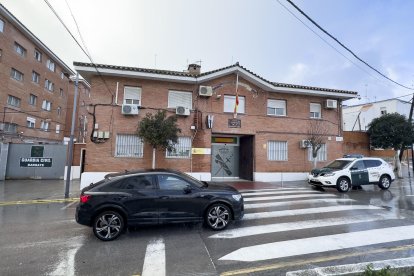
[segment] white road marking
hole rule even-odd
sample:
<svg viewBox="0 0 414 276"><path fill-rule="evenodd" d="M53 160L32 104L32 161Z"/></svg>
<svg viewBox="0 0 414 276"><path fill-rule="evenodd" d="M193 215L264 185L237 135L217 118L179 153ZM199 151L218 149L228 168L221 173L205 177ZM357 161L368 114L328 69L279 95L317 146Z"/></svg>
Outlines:
<svg viewBox="0 0 414 276"><path fill-rule="evenodd" d="M281 188L277 189L269 188L270 189L265 188L263 189L257 189L239 190L239 191L244 193L253 192L270 191L288 191L305 190L309 190L311 189L303 188Z"/></svg>
<svg viewBox="0 0 414 276"><path fill-rule="evenodd" d="M76 237L72 239L70 239L70 248L66 253L61 256L60 257L60 261L54 271L49 274L50 275L54 275L58 276L63 275L70 276L75 275L75 257L77 252L83 244L83 237Z"/></svg>
<svg viewBox="0 0 414 276"><path fill-rule="evenodd" d="M307 190L296 190L298 191L293 190L291 191L275 191L265 192L261 191L248 193L243 193L241 194L245 197L252 196L265 195L269 195L286 194L293 194L291 193L298 194L304 193L313 194L321 194L322 192Z"/></svg>
<svg viewBox="0 0 414 276"><path fill-rule="evenodd" d="M304 198L308 198L327 197L337 197L336 195L332 194L307 194L303 195L288 195L276 196L258 197L254 197L244 198L244 202L255 201L276 200L281 199L285 199Z"/></svg>
<svg viewBox="0 0 414 276"><path fill-rule="evenodd" d="M142 274L142 276L165 276L166 274L165 246L163 238L158 238L160 239L153 240L147 245Z"/></svg>
<svg viewBox="0 0 414 276"><path fill-rule="evenodd" d="M384 208L371 205L341 205L337 206L330 206L313 208L299 209L276 211L267 212L249 213L244 215L243 220L261 219L266 218L272 218L279 217L292 216L310 214L318 214L323 213L343 211L354 210L382 210Z"/></svg>
<svg viewBox="0 0 414 276"><path fill-rule="evenodd" d="M315 220L299 221L284 223L280 223L247 227L243 227L224 231L222 231L209 237L210 238L224 238L228 239L244 237L248 236L272 233L306 229L316 228L349 224L376 221L390 219L394 219L397 217L394 215L384 215L379 214L375 215L363 215L351 217L339 217Z"/></svg>
<svg viewBox="0 0 414 276"><path fill-rule="evenodd" d="M409 267L414 266L414 257L407 258L403 258L377 261L360 263L344 265L332 266L324 267L302 270L287 272L285 276L307 276L311 275L315 276L324 275L346 275L350 274L363 273L366 269L368 265L372 264L373 270L380 270L388 266L394 268L398 268Z"/></svg>
<svg viewBox="0 0 414 276"><path fill-rule="evenodd" d="M61 208L61 210L64 210L77 203L79 202L74 201L76 202L72 202Z"/></svg>
<svg viewBox="0 0 414 276"><path fill-rule="evenodd" d="M246 209L263 208L269 207L288 206L300 204L304 204L325 203L329 203L352 202L356 200L350 199L342 199L338 198L332 199L327 198L329 199L312 199L298 200L290 201L274 202L264 203L248 204L244 204L244 208Z"/></svg>
<svg viewBox="0 0 414 276"><path fill-rule="evenodd" d="M391 242L414 239L414 225L404 226L370 230L347 233L300 239L277 242L241 248L226 255L218 260L225 261L229 260L250 262L281 258L308 254L325 252L344 249L364 246Z"/></svg>

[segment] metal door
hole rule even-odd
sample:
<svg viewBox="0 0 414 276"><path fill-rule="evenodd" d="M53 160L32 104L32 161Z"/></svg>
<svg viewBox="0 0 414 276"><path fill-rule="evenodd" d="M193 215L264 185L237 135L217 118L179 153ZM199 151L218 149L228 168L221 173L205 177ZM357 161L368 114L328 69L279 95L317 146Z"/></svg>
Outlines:
<svg viewBox="0 0 414 276"><path fill-rule="evenodd" d="M223 144L221 145L212 145L212 178L239 178L239 145L233 145Z"/></svg>

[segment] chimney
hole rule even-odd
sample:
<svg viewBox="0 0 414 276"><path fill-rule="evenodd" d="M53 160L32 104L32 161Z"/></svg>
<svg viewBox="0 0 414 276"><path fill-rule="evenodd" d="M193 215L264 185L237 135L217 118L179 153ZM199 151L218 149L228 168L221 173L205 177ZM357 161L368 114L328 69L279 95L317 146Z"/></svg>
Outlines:
<svg viewBox="0 0 414 276"><path fill-rule="evenodd" d="M199 75L200 73L201 66L197 64L189 64L188 66L188 70L189 74L194 75Z"/></svg>

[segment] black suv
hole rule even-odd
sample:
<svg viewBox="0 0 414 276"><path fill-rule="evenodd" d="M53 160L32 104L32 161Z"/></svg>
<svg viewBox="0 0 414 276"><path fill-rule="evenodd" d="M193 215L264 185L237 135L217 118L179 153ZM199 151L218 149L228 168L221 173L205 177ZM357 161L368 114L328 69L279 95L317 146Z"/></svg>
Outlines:
<svg viewBox="0 0 414 276"><path fill-rule="evenodd" d="M209 184L197 180L186 174L170 170L146 170L113 174L108 174L105 179L82 189L80 197L80 202L76 210L76 220L79 224L91 226L96 237L104 241L114 240L122 233L126 226L149 224L157 224L173 222L180 222L203 221L213 230L221 230L226 228L231 219L242 219L244 212L242 195L235 188L222 184Z"/></svg>

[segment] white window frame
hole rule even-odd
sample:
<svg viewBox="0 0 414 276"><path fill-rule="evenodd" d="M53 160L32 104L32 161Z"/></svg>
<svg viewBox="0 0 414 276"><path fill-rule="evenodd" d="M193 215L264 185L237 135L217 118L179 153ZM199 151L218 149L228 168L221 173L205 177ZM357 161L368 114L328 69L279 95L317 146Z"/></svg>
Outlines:
<svg viewBox="0 0 414 276"><path fill-rule="evenodd" d="M51 71L54 72L55 72L55 66L56 68L54 61L53 61L50 59L48 59L46 63L47 68Z"/></svg>
<svg viewBox="0 0 414 276"><path fill-rule="evenodd" d="M54 90L54 83L47 79L45 79L45 89L46 89L51 92L55 91Z"/></svg>
<svg viewBox="0 0 414 276"><path fill-rule="evenodd" d="M0 20L0 32L3 33L4 31L5 22L1 19Z"/></svg>
<svg viewBox="0 0 414 276"><path fill-rule="evenodd" d="M317 154L316 160L319 161L327 161L327 144L322 144L320 149L319 150ZM312 147L309 147L308 150L308 161L312 161L314 160L312 156Z"/></svg>
<svg viewBox="0 0 414 276"><path fill-rule="evenodd" d="M32 81L38 84L40 83L40 73L39 75L36 71L32 71Z"/></svg>
<svg viewBox="0 0 414 276"><path fill-rule="evenodd" d="M47 111L51 111L52 103L50 101L44 100L43 99L42 108L42 109Z"/></svg>
<svg viewBox="0 0 414 276"><path fill-rule="evenodd" d="M288 161L288 143L287 141L283 141L269 140L267 144L267 159L270 161Z"/></svg>
<svg viewBox="0 0 414 276"><path fill-rule="evenodd" d="M8 95L8 97L7 101L8 105L16 107L20 107L21 105L21 99L12 95Z"/></svg>
<svg viewBox="0 0 414 276"><path fill-rule="evenodd" d="M135 105L141 106L141 98L142 90L140 87L128 86L124 86L124 93L123 104L137 104Z"/></svg>
<svg viewBox="0 0 414 276"><path fill-rule="evenodd" d="M119 133L116 135L115 156L116 157L141 158L143 157L144 143L142 139L135 134L125 134Z"/></svg>
<svg viewBox="0 0 414 276"><path fill-rule="evenodd" d="M315 119L321 119L321 104L319 103L310 103L310 107L309 105L310 111L310 118Z"/></svg>
<svg viewBox="0 0 414 276"><path fill-rule="evenodd" d="M179 106L192 110L192 92L181 91L173 90L169 90L168 95L168 108L176 108Z"/></svg>
<svg viewBox="0 0 414 276"><path fill-rule="evenodd" d="M34 52L34 56L35 60L37 60L39 62L43 61L42 60L42 54L39 50L35 49Z"/></svg>
<svg viewBox="0 0 414 276"><path fill-rule="evenodd" d="M11 78L16 79L14 80L21 81L22 83L24 76L24 74L23 73L19 71L14 68L11 68Z"/></svg>
<svg viewBox="0 0 414 276"><path fill-rule="evenodd" d="M41 123L41 127L40 125L41 130L46 131L50 130L49 129L49 122L42 120Z"/></svg>
<svg viewBox="0 0 414 276"><path fill-rule="evenodd" d="M33 94L30 94L29 97L29 105L36 106L37 102L37 96Z"/></svg>
<svg viewBox="0 0 414 276"><path fill-rule="evenodd" d="M31 117L27 117L27 125L25 125L29 128L35 128L35 125L36 119Z"/></svg>
<svg viewBox="0 0 414 276"><path fill-rule="evenodd" d="M228 95L224 95L223 107L223 111L226 113L234 113L234 109L236 101L236 96ZM239 102L239 104L237 109L237 113L241 114L245 114L245 97L243 96L238 96Z"/></svg>
<svg viewBox="0 0 414 276"><path fill-rule="evenodd" d="M59 134L60 132L60 124L56 124L56 133Z"/></svg>
<svg viewBox="0 0 414 276"><path fill-rule="evenodd" d="M267 104L267 115L271 116L275 116L282 117L286 116L287 112L286 111L286 104L287 106L286 100L282 100L268 99ZM274 112L269 112L271 110Z"/></svg>
<svg viewBox="0 0 414 276"><path fill-rule="evenodd" d="M26 56L26 50L23 46L16 42L15 41L14 48L16 53L21 56L24 57Z"/></svg>
<svg viewBox="0 0 414 276"><path fill-rule="evenodd" d="M168 158L189 159L191 156L191 147L192 149L191 143L192 145L191 137L187 136L182 136L184 137L178 137L178 140L176 144L173 144L173 150L171 151L166 150L166 158Z"/></svg>

